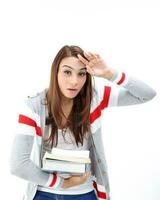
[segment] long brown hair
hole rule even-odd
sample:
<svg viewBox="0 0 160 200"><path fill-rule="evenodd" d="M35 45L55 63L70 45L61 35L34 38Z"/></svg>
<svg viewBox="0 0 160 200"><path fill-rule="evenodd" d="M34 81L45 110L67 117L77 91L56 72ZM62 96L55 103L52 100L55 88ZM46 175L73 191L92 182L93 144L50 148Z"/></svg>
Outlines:
<svg viewBox="0 0 160 200"><path fill-rule="evenodd" d="M51 143L51 147L53 147L54 141L56 136L56 145L57 147L58 137L58 127L61 127L62 121L62 115L66 118L63 112L61 105L61 93L58 84L58 80L57 76L59 68L59 65L62 59L66 57L74 57L78 58L77 55L79 54L85 58L86 59L88 59L84 56L83 52L85 52L78 46L72 46L64 45L59 51L55 57L52 64L51 70L49 87L46 94L46 99L48 111L48 115L46 118L46 125L51 125L51 133L49 137L46 141L52 142ZM65 120L67 121L65 127L68 127L72 133L75 139L77 146L78 146L79 141L83 146L83 139L85 134L91 132L90 127L89 117L90 115L90 109L93 92L92 83L92 79L91 74L87 73L86 81L80 92L78 94L73 100L73 104L72 109L67 119Z"/></svg>

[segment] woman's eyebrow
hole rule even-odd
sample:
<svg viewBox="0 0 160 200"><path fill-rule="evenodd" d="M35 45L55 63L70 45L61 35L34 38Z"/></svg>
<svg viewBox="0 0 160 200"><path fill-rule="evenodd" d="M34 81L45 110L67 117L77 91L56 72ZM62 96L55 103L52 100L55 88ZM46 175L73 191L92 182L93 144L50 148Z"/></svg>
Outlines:
<svg viewBox="0 0 160 200"><path fill-rule="evenodd" d="M72 67L67 65L63 65L62 67L67 67L71 69L74 69ZM86 71L86 67L84 67L79 70L84 70L85 69Z"/></svg>

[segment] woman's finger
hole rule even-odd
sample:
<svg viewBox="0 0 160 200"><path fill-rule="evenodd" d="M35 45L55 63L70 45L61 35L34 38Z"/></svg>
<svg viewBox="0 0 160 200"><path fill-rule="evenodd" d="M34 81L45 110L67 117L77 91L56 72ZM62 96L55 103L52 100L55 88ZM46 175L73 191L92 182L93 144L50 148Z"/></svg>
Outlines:
<svg viewBox="0 0 160 200"><path fill-rule="evenodd" d="M83 62L86 66L88 63L88 61L79 54L77 56L81 62Z"/></svg>
<svg viewBox="0 0 160 200"><path fill-rule="evenodd" d="M100 55L98 54L94 54L96 58L100 58Z"/></svg>
<svg viewBox="0 0 160 200"><path fill-rule="evenodd" d="M87 71L89 74L93 75L94 74L94 70L88 65L86 65Z"/></svg>
<svg viewBox="0 0 160 200"><path fill-rule="evenodd" d="M84 52L85 57L90 61L91 60L95 58L93 54L90 52Z"/></svg>
<svg viewBox="0 0 160 200"><path fill-rule="evenodd" d="M98 58L98 54L95 54L91 52L88 52L88 54L91 60L96 59Z"/></svg>

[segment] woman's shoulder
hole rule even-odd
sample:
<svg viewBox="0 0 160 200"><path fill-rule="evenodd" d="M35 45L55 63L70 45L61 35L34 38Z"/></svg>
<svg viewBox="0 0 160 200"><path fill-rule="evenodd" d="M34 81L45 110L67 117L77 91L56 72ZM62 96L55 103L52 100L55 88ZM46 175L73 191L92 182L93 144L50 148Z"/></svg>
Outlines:
<svg viewBox="0 0 160 200"><path fill-rule="evenodd" d="M43 91L37 92L34 94L30 95L29 94L25 100L25 103L33 110L35 111L33 112L37 112L37 110L40 110L43 105L44 107L46 98L46 93L47 89L45 88L46 89L41 90Z"/></svg>
<svg viewBox="0 0 160 200"><path fill-rule="evenodd" d="M43 97L41 98L45 97L45 96L47 89L47 88L44 89L39 92L36 92L33 94L28 95L27 98L32 99L40 98Z"/></svg>

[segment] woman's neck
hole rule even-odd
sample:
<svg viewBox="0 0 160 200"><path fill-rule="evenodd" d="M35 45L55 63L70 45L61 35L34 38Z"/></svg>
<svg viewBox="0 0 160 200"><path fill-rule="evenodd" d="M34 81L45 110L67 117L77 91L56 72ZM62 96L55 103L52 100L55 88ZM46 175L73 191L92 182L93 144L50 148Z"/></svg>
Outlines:
<svg viewBox="0 0 160 200"><path fill-rule="evenodd" d="M62 98L61 103L62 107L68 107L69 105L69 107L73 105L73 99L66 98Z"/></svg>

